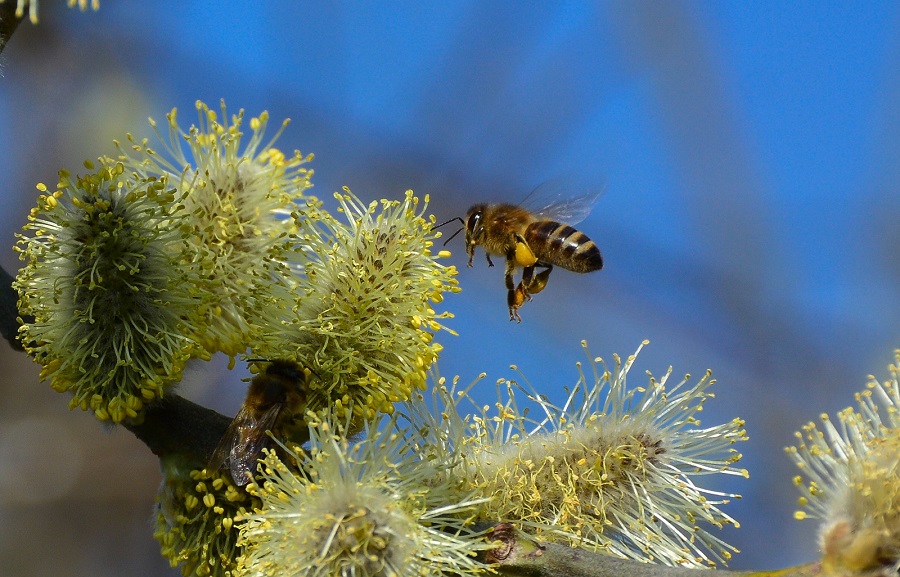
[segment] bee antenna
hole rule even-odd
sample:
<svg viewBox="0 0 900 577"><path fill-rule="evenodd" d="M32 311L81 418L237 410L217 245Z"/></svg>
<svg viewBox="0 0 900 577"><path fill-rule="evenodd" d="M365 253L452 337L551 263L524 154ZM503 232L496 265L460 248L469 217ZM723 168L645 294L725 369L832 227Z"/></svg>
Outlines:
<svg viewBox="0 0 900 577"><path fill-rule="evenodd" d="M461 227L443 243L443 246L445 246L456 236L461 232L463 231L465 227Z"/></svg>
<svg viewBox="0 0 900 577"><path fill-rule="evenodd" d="M255 362L271 362L271 359L261 358L249 358L251 359L246 359L246 362L250 363Z"/></svg>
<svg viewBox="0 0 900 577"><path fill-rule="evenodd" d="M456 217L451 219L433 227L435 229L437 229L455 221L458 221L465 226L465 223L461 217Z"/></svg>

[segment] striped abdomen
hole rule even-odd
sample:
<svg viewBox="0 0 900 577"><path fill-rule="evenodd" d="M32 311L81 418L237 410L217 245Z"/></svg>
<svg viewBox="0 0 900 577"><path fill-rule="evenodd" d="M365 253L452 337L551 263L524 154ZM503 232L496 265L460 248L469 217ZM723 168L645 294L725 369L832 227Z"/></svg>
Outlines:
<svg viewBox="0 0 900 577"><path fill-rule="evenodd" d="M601 269L603 265L603 259L598 247L589 237L571 226L551 221L536 221L528 226L523 236L539 261L566 269L574 272L585 273Z"/></svg>

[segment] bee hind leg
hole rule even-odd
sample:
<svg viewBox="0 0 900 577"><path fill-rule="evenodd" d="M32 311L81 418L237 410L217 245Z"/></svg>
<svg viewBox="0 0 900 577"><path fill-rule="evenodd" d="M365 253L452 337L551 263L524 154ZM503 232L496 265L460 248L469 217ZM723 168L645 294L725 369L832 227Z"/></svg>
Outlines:
<svg viewBox="0 0 900 577"><path fill-rule="evenodd" d="M534 276L534 266L524 268L522 279L514 289L508 283L508 302L510 313L510 320L516 320L521 323L521 318L517 310L526 302L532 300L532 295L542 291L545 288L552 270L552 265L545 265L547 269Z"/></svg>
<svg viewBox="0 0 900 577"><path fill-rule="evenodd" d="M550 264L537 264L536 266L547 267L543 271L536 275L534 275L535 266L528 266L524 268L522 279L516 289L516 291L522 293L521 300L531 300L531 295L541 292L546 286L549 280L550 274L553 268Z"/></svg>
<svg viewBox="0 0 900 577"><path fill-rule="evenodd" d="M505 283L508 293L507 298L510 316L510 321L521 322L521 318L517 310L525 303L527 294L520 290L521 284L517 287L514 280L514 273L516 265L514 254L507 256L505 275Z"/></svg>
<svg viewBox="0 0 900 577"><path fill-rule="evenodd" d="M510 317L510 321L522 322L521 316L519 315L518 310L524 302L524 300L520 300L520 294L518 290L508 291L508 301Z"/></svg>
<svg viewBox="0 0 900 577"><path fill-rule="evenodd" d="M552 265L539 265L547 268L535 276L533 272L534 267L527 268L523 274L523 278L520 285L531 299L530 295L536 294L544 290L549 280L550 273L553 269Z"/></svg>

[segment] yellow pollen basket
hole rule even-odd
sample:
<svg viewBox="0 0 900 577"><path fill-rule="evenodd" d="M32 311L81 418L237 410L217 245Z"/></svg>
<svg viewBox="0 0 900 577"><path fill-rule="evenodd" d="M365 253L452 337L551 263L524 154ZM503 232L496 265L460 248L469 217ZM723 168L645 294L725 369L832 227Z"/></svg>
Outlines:
<svg viewBox="0 0 900 577"><path fill-rule="evenodd" d="M516 263L520 266L526 267L533 266L538 260L528 245L524 242L516 242L515 255Z"/></svg>

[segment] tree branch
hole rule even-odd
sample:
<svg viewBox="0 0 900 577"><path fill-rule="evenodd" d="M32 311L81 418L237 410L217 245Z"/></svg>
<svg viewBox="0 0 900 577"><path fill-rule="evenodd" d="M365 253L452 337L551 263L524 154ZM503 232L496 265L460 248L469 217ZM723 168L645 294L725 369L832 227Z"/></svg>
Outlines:
<svg viewBox="0 0 900 577"><path fill-rule="evenodd" d="M213 452L233 419L176 395L172 394L147 407L140 424L124 424L138 439L145 443L156 456L161 458L171 454L177 454L192 461L196 468L203 468L208 462Z"/></svg>
<svg viewBox="0 0 900 577"><path fill-rule="evenodd" d="M706 569L696 569L658 565L623 559L554 543L544 543L516 530L511 524L503 523L494 527L489 537L499 543L498 547L485 553L483 561L494 565L498 572L509 577L703 577L711 574ZM821 574L820 565L816 563L772 572L742 572L719 570L714 573L722 577L815 577Z"/></svg>

